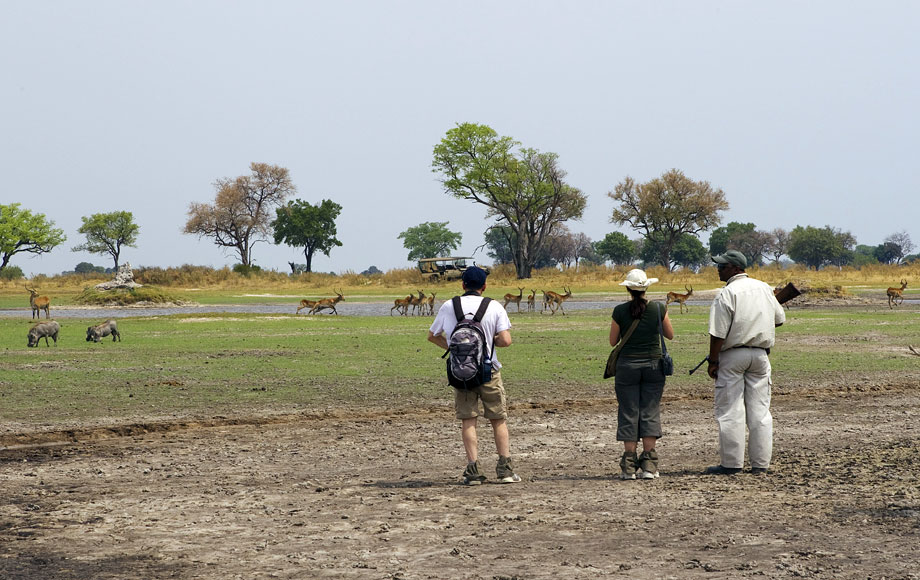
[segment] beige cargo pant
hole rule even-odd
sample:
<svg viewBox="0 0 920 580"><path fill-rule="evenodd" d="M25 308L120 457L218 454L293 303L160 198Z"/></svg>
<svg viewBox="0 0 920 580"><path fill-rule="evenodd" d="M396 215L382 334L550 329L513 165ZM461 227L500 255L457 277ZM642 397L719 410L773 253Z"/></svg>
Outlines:
<svg viewBox="0 0 920 580"><path fill-rule="evenodd" d="M749 435L748 449L751 467L768 468L772 457L773 423L770 407L772 383L769 357L763 348L735 348L721 352L717 378L715 382L715 418L718 424L721 462L722 466L728 468L742 468L744 463L745 439L745 427Z"/></svg>

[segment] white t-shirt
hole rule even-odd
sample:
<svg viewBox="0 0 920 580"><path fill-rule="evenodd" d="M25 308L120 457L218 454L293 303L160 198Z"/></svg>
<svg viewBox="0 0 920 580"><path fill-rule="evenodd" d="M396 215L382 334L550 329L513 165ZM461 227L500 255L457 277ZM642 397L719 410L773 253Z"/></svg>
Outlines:
<svg viewBox="0 0 920 580"><path fill-rule="evenodd" d="M487 347L492 354L492 367L499 370L502 366L497 358L493 344L495 335L512 327L506 311L498 301L492 300L489 304L481 322L487 341ZM435 336L443 333L448 338L458 322L453 307L452 300L447 300L440 308L429 330ZM482 297L474 295L461 296L461 305L464 313L468 314L467 318L473 318L480 305Z"/></svg>
<svg viewBox="0 0 920 580"><path fill-rule="evenodd" d="M782 307L775 298L771 287L765 283L748 277L747 273L740 273L730 278L714 300L711 307L709 322L709 332L712 336L725 339L722 350L744 345L763 348L773 348L775 340L775 325L785 323L785 314Z"/></svg>

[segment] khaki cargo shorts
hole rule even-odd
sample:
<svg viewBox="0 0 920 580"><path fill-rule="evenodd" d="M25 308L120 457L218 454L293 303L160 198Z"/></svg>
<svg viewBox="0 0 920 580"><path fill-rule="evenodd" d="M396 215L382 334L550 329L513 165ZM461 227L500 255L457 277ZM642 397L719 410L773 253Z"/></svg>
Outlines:
<svg viewBox="0 0 920 580"><path fill-rule="evenodd" d="M457 419L467 419L479 417L479 401L482 400L483 416L487 419L507 419L506 398L500 371L494 370L490 381L472 390L455 389L455 406Z"/></svg>

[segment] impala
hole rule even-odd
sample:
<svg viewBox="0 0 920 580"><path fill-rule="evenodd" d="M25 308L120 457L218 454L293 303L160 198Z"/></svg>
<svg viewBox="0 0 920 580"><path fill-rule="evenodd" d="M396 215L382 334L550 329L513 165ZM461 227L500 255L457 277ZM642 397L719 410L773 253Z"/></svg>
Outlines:
<svg viewBox="0 0 920 580"><path fill-rule="evenodd" d="M527 301L528 311L531 312L535 311L535 296L537 291L534 289L532 289L532 294L528 295Z"/></svg>
<svg viewBox="0 0 920 580"><path fill-rule="evenodd" d="M504 302L503 307L506 308L509 303L516 303L518 311L520 313L520 304L523 297L523 288L519 288L519 295L515 295L508 293L504 295Z"/></svg>
<svg viewBox="0 0 920 580"><path fill-rule="evenodd" d="M30 303L32 310L32 318L35 320L36 316L40 319L41 310L44 310L46 315L46 319L50 318L49 309L50 311L50 298L47 296L39 296L33 288L24 287L30 292Z"/></svg>
<svg viewBox="0 0 920 580"><path fill-rule="evenodd" d="M563 302L572 296L571 290L563 286L563 290L567 293L563 295L550 291L544 293L544 308L548 305L553 315L554 315L557 309L562 311L563 317L565 314L563 306Z"/></svg>
<svg viewBox="0 0 920 580"><path fill-rule="evenodd" d="M394 301L394 305L391 309L391 317L393 310L398 310L401 315L407 315L408 309L410 305L414 295L409 295L403 299L397 299Z"/></svg>
<svg viewBox="0 0 920 580"><path fill-rule="evenodd" d="M337 315L337 311L335 307L339 302L344 300L344 296L340 291L334 290L337 296L334 298L325 298L318 301L310 311L310 314L315 314L324 309L330 309L333 313Z"/></svg>
<svg viewBox="0 0 920 580"><path fill-rule="evenodd" d="M296 310L295 314L297 314L303 309L307 308L311 309L315 307L319 301L318 301L304 299L300 301L300 305Z"/></svg>
<svg viewBox="0 0 920 580"><path fill-rule="evenodd" d="M907 286L907 280L901 279L901 288L891 287L887 288L887 293L889 305L890 308L893 308L892 303L899 304L903 302L903 292Z"/></svg>
<svg viewBox="0 0 920 580"><path fill-rule="evenodd" d="M436 293L432 293L426 300L426 304L429 316L434 314L434 309Z"/></svg>
<svg viewBox="0 0 920 580"><path fill-rule="evenodd" d="M683 309L684 305L688 298L693 294L693 290L691 285L688 290L687 285L685 285L686 294L682 294L674 292L667 292L666 305L670 304L672 302L678 302L680 306L680 312L683 313ZM689 306L687 306L687 311L689 311Z"/></svg>
<svg viewBox="0 0 920 580"><path fill-rule="evenodd" d="M414 315L416 313L421 314L421 310L426 297L422 290L418 290L418 296L410 296L410 304L412 307Z"/></svg>

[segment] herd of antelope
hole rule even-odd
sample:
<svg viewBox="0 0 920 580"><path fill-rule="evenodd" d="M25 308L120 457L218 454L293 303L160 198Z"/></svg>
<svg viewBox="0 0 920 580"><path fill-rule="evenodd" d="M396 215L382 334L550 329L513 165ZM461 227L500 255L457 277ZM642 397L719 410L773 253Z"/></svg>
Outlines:
<svg viewBox="0 0 920 580"><path fill-rule="evenodd" d="M390 310L390 316L395 309L400 315L408 316L409 308L412 308L413 315L433 315L436 295L436 293L432 293L430 296L426 296L422 290L418 290L418 295L411 294L403 298L399 298L394 301L394 305Z"/></svg>

